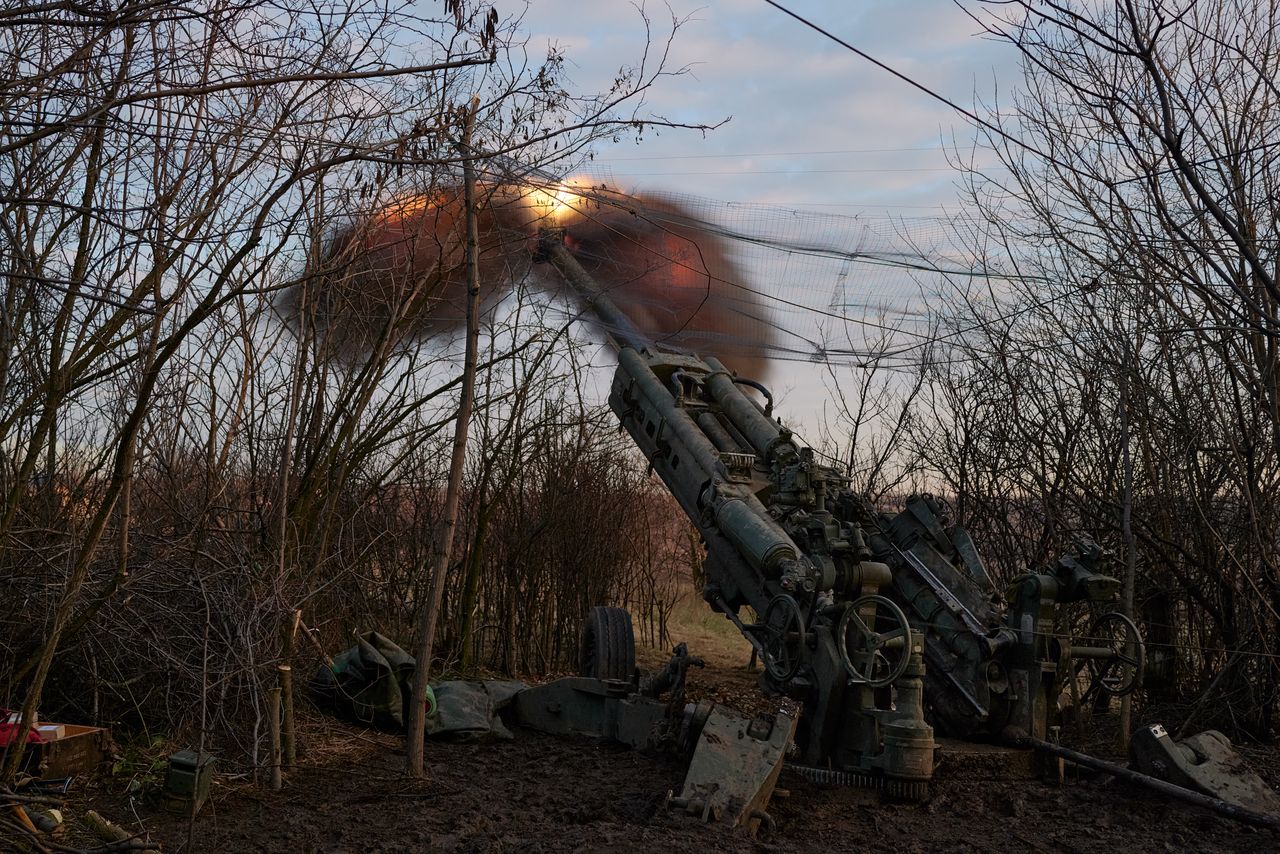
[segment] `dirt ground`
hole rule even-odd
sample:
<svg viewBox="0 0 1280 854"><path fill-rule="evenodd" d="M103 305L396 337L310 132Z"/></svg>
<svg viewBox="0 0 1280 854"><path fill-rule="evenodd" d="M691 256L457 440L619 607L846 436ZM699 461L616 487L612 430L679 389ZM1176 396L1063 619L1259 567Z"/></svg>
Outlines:
<svg viewBox="0 0 1280 854"><path fill-rule="evenodd" d="M1280 839L1121 786L1086 782L1060 787L1036 783L998 783L942 777L927 805L884 804L875 793L853 789L819 788L785 773L781 783L791 794L772 803L777 829L755 842L662 810L665 792L678 788L684 772L678 762L579 739L560 738L524 731L512 742L478 745L440 744L431 746L429 782L409 783L397 776L400 760L389 737L384 749L372 744L342 762L299 770L282 793L245 788L221 793L195 823L195 850L210 852L319 852L692 851L1093 852L1277 850ZM185 850L186 820L143 810L140 819L168 851Z"/></svg>
<svg viewBox="0 0 1280 854"><path fill-rule="evenodd" d="M714 851L1023 852L1280 851L1280 835L1249 828L1106 778L1055 784L1036 782L992 782L985 774L942 766L927 804L889 804L873 791L815 786L786 771L778 785L789 792L770 806L777 828L755 841L664 811L664 796L680 787L684 768L676 757L628 750L586 739L554 737L521 729L514 741L478 744L430 743L428 782L408 782L399 776L403 755L400 738L327 723L309 736L322 745L277 793L244 785L222 785L194 826L194 850L206 852L367 852ZM187 822L148 806L116 801L116 818L133 828L144 827L170 851L186 851ZM702 693L731 702L751 691L751 678L741 667L694 672Z"/></svg>
<svg viewBox="0 0 1280 854"><path fill-rule="evenodd" d="M400 778L396 739L383 736L339 762L305 768L295 773L282 793L244 788L221 792L195 823L195 850L209 852L361 852L720 851L1021 852L1270 851L1280 849L1280 838L1152 797L1117 783L1081 782L1061 787L1037 783L998 783L941 776L930 802L919 806L883 803L877 794L855 789L815 787L785 772L780 784L791 792L771 805L777 828L756 842L662 810L665 792L678 788L684 772L678 761L582 740L521 731L512 743L431 745L429 782L409 783ZM170 851L185 850L186 821L143 809L140 822Z"/></svg>
<svg viewBox="0 0 1280 854"><path fill-rule="evenodd" d="M415 852L706 851L1029 852L1163 852L1280 851L1280 834L1249 828L1107 778L1056 783L996 781L989 772L943 760L926 804L887 803L875 792L849 788L819 787L785 770L770 809L777 826L756 841L664 810L664 797L681 786L685 767L677 756L643 753L583 738L564 738L518 729L514 740L478 744L429 742L427 781L402 779L403 749L400 737L359 729L308 713L301 734L306 754L280 793L257 787L244 777L220 777L208 805L189 829L187 819L164 812L151 794L123 794L124 781L112 779L83 788L70 812L92 807L133 832L142 832L169 852ZM743 666L747 657L740 638L723 621L683 625L693 650L709 658L707 669L690 671L690 694L753 712L766 705ZM1273 786L1280 784L1280 751L1250 748L1249 760ZM664 657L652 649L640 657L642 666L655 667Z"/></svg>

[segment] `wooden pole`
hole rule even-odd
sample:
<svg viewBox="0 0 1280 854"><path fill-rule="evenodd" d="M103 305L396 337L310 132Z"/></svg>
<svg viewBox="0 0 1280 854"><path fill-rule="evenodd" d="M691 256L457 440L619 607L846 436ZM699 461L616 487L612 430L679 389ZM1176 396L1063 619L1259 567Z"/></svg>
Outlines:
<svg viewBox="0 0 1280 854"><path fill-rule="evenodd" d="M284 767L288 770L292 770L296 764L296 736L294 710L292 668L288 665L278 665L282 706L282 727L283 761Z"/></svg>
<svg viewBox="0 0 1280 854"><path fill-rule="evenodd" d="M291 615L290 628L285 639L285 662L279 666L283 708L284 765L287 770L292 770L296 767L297 755L297 737L294 712L294 698L292 672L292 665L297 653L296 640L302 624L302 609L295 609Z"/></svg>
<svg viewBox="0 0 1280 854"><path fill-rule="evenodd" d="M1132 427L1131 414L1132 349L1135 345L1128 335L1136 335L1136 330L1125 330L1122 340L1124 349L1121 369L1120 400L1122 471L1122 507L1121 530L1125 551L1125 571L1122 581L1122 611L1131 621L1134 617L1134 594L1136 570L1136 544L1132 527L1133 497L1133 464L1131 444ZM1128 755L1132 722L1132 691L1121 697L1118 746L1122 754ZM1133 650L1125 649L1126 654L1132 654Z"/></svg>
<svg viewBox="0 0 1280 854"><path fill-rule="evenodd" d="M417 605L416 628L415 666L406 736L406 775L415 778L425 778L424 762L425 740L425 702L436 628L452 551L452 545L457 522L468 434L473 408L475 379L478 357L479 319L479 245L472 138L479 98L474 96L465 114L462 139L458 147L462 156L466 218L466 267L467 275L466 336L462 383L455 428L445 505L435 533L431 561L431 585L426 599Z"/></svg>
<svg viewBox="0 0 1280 854"><path fill-rule="evenodd" d="M268 723L271 746L270 785L273 790L281 790L283 785L281 770L281 735L280 718L281 690L278 686L268 690Z"/></svg>

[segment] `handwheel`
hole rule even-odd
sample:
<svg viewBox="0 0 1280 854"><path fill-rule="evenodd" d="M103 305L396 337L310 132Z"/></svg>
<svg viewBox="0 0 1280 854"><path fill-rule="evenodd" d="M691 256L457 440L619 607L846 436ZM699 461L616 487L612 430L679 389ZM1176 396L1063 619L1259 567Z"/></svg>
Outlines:
<svg viewBox="0 0 1280 854"><path fill-rule="evenodd" d="M897 605L887 598L877 595L865 595L847 606L839 621L837 635L841 657L849 677L856 683L879 687L890 685L902 675L910 661L910 626L905 615Z"/></svg>
<svg viewBox="0 0 1280 854"><path fill-rule="evenodd" d="M1145 661L1145 646L1137 625L1122 613L1110 612L1098 618L1089 629L1087 639L1089 645L1105 648L1112 652L1112 656L1105 658L1088 658L1093 683L1112 696L1123 696L1129 694L1141 685Z"/></svg>
<svg viewBox="0 0 1280 854"><path fill-rule="evenodd" d="M631 617L626 609L614 607L596 606L591 608L580 635L579 656L579 675L601 679L625 681L630 680L635 669L635 644Z"/></svg>
<svg viewBox="0 0 1280 854"><path fill-rule="evenodd" d="M780 594L772 599L767 606L760 624L763 644L763 662L766 670L773 679L780 683L787 683L796 673L803 657L804 621L800 607L794 598L787 594Z"/></svg>

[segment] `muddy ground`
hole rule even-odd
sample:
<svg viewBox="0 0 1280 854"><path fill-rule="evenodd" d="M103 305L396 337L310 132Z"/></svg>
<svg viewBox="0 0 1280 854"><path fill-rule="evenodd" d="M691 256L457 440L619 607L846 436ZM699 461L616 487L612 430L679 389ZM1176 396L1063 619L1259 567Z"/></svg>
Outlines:
<svg viewBox="0 0 1280 854"><path fill-rule="evenodd" d="M243 789L221 793L195 822L195 850L220 852L641 851L1100 852L1278 850L1280 838L1155 798L1117 783L1081 782L1060 787L1038 783L992 783L974 779L940 779L930 802L920 805L887 804L870 791L816 787L785 773L781 782L791 794L773 802L776 829L755 842L663 811L665 792L678 788L684 772L677 761L581 740L520 731L514 742L479 745L443 744L431 746L429 782L411 783L401 779L393 739L330 765L306 767L294 774L283 792ZM186 821L142 810L142 824L171 851L185 849Z"/></svg>
<svg viewBox="0 0 1280 854"><path fill-rule="evenodd" d="M1280 851L1280 835L1248 828L1107 778L1062 783L992 781L987 773L942 766L927 804L886 804L876 793L855 789L817 787L785 771L779 785L790 792L771 804L777 828L754 841L663 810L664 796L680 787L684 767L676 757L631 751L585 739L554 737L521 729L513 741L479 744L429 743L429 781L409 782L400 777L403 755L400 738L316 720L306 731L312 751L280 793L224 780L192 829L193 849L187 848L187 821L167 814L145 799L98 793L97 807L132 830L144 829L168 851L237 852L353 852L726 851L1019 852ZM696 671L701 694L750 705L750 679L737 669ZM1271 767L1272 752L1250 752L1255 761Z"/></svg>

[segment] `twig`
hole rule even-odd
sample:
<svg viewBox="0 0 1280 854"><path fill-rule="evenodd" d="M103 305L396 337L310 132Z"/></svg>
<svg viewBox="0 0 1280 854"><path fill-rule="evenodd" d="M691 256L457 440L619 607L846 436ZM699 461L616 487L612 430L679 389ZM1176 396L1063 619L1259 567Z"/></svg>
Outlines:
<svg viewBox="0 0 1280 854"><path fill-rule="evenodd" d="M0 789L0 800L16 803L22 803L45 804L53 806L62 806L63 800L55 796L47 795L29 795L16 793Z"/></svg>
<svg viewBox="0 0 1280 854"><path fill-rule="evenodd" d="M104 818L94 810L88 810L85 814L86 822L97 836L104 841L110 844L122 842L130 840L133 836L118 826Z"/></svg>
<svg viewBox="0 0 1280 854"><path fill-rule="evenodd" d="M39 835L34 829L28 827L29 819L26 824L4 818L0 818L0 827L5 827L12 831L16 831L27 837L31 845L41 852L49 852L50 850L42 841Z"/></svg>
<svg viewBox="0 0 1280 854"><path fill-rule="evenodd" d="M1237 650L1228 660L1222 669L1218 672L1202 694L1197 700L1174 736L1174 740L1180 740L1185 736L1204 705L1214 693L1222 680L1233 667L1241 655L1241 651Z"/></svg>

